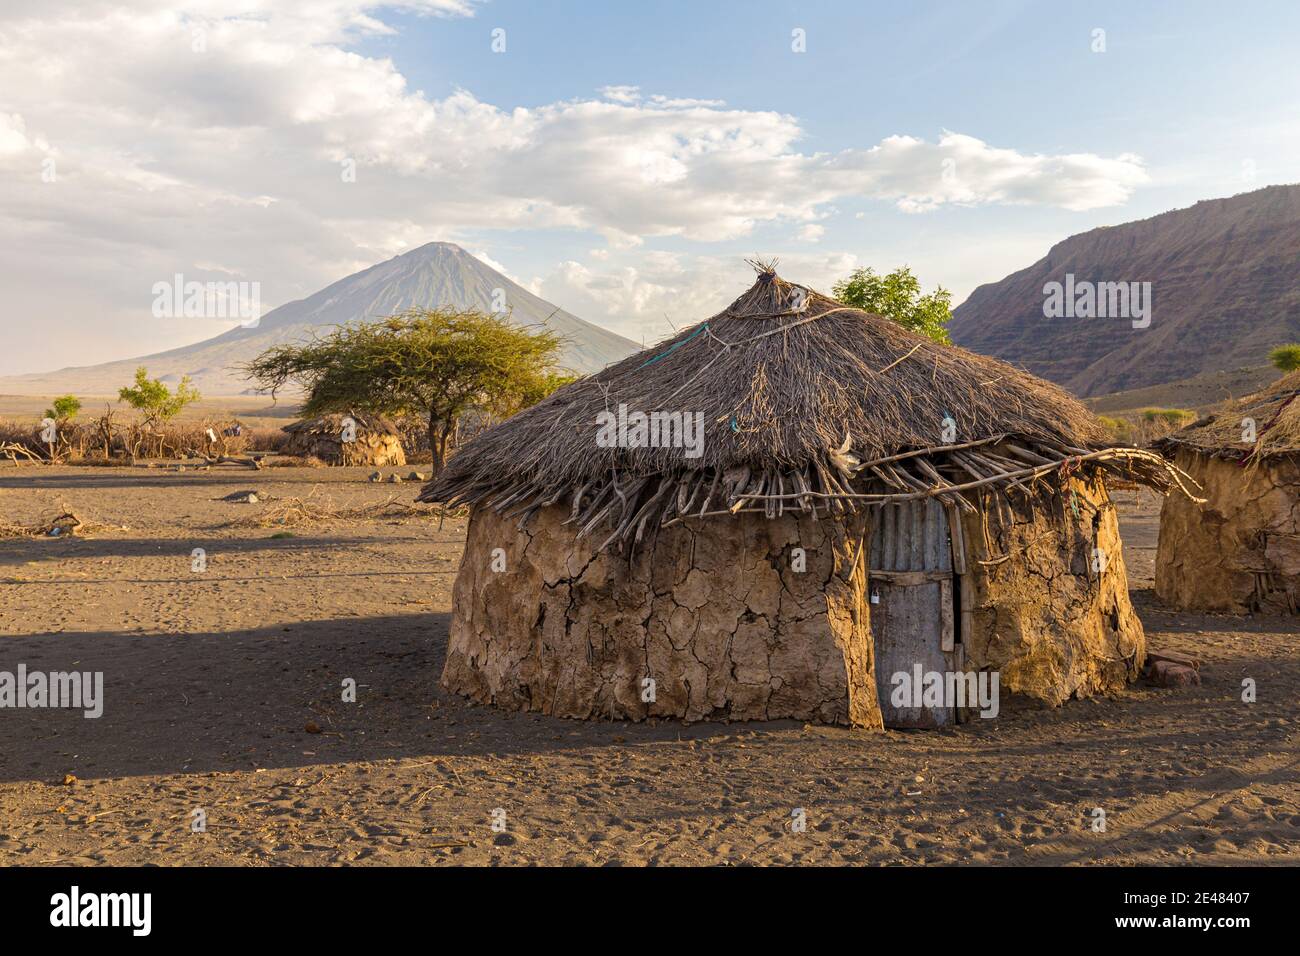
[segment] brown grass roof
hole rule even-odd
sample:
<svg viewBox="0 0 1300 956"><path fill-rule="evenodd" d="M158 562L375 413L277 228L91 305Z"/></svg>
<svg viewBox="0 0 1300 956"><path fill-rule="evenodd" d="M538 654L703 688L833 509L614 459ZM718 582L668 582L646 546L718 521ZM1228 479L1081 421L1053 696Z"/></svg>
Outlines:
<svg viewBox="0 0 1300 956"><path fill-rule="evenodd" d="M1255 393L1225 404L1221 409L1152 443L1169 455L1181 448L1188 448L1207 455L1241 461L1249 459L1254 461L1300 453L1300 371L1294 371ZM1243 440L1246 418L1254 422L1255 441Z"/></svg>
<svg viewBox="0 0 1300 956"><path fill-rule="evenodd" d="M956 443L982 447L1004 439L1028 455L1018 465L1041 464L1103 448L1106 433L1095 416L1062 389L1003 362L932 341L878 315L869 314L777 277L770 268L762 268L755 284L723 311L666 341L574 383L473 439L422 492L420 501L486 503L529 516L536 507L569 499L584 532L610 518L617 536L640 535L647 522L746 502L774 513L821 498L850 502L865 478L884 482L884 491L917 493L904 467L917 461L865 471L870 461L944 445L945 418L956 422ZM621 403L631 411L703 412L704 448L700 458L686 459L681 448L601 448L596 442L598 412L616 411Z"/></svg>
<svg viewBox="0 0 1300 956"><path fill-rule="evenodd" d="M389 420L380 415L351 412L346 414L340 413L333 413L298 421L282 427L282 431L292 434L304 433L337 436L341 433L343 418L348 417L354 418L358 432L376 432L389 435L398 436L399 432Z"/></svg>

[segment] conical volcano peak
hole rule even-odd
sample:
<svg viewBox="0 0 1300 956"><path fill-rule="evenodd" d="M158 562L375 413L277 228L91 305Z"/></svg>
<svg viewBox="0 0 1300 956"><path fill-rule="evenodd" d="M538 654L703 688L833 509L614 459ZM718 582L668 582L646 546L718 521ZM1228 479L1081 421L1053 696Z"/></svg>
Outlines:
<svg viewBox="0 0 1300 956"><path fill-rule="evenodd" d="M455 243L434 240L341 279L303 299L286 303L262 316L256 326L236 328L205 341L153 355L86 368L9 378L2 383L5 391L59 394L66 392L112 394L131 378L137 365L145 365L152 376L189 376L204 395L237 395L251 386L236 367L273 346L304 340L348 322L374 322L412 308L450 308L497 312L503 302L510 322L521 327L544 326L561 337L560 367L579 373L591 373L638 350L636 344L608 330L585 321L527 290Z"/></svg>
<svg viewBox="0 0 1300 956"><path fill-rule="evenodd" d="M440 253L472 257L470 253L457 243L447 241L435 240L420 245L401 255L406 256L414 256L420 254L430 255Z"/></svg>

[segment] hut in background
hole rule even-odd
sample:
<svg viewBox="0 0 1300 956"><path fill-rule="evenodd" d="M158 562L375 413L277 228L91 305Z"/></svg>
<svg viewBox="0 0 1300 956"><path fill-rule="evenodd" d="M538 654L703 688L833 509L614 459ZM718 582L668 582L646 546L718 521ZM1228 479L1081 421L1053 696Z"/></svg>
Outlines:
<svg viewBox="0 0 1300 956"><path fill-rule="evenodd" d="M397 428L382 416L350 412L346 414L336 413L296 422L283 428L289 437L283 449L285 453L305 457L313 456L330 465L380 467L405 465L406 461Z"/></svg>
<svg viewBox="0 0 1300 956"><path fill-rule="evenodd" d="M1156 564L1156 593L1165 603L1184 609L1241 613L1296 613L1300 603L1300 372L1292 372L1265 389L1227 405L1223 409L1157 441L1154 445L1202 486L1207 504L1198 508L1193 502L1167 498L1162 509Z"/></svg>
<svg viewBox="0 0 1300 956"><path fill-rule="evenodd" d="M918 336L887 319L848 307L762 270L755 285L719 315L568 387L470 441L419 499L473 505L466 547L456 584L443 686L476 701L576 718L797 719L864 727L945 725L963 718L961 707L897 698L898 675L999 673L1001 688L1052 704L1118 689L1136 677L1145 657L1144 633L1129 601L1116 517L1104 479L1113 472L1167 491L1178 476L1158 454L1106 447L1100 422L1066 393L1007 364Z"/></svg>

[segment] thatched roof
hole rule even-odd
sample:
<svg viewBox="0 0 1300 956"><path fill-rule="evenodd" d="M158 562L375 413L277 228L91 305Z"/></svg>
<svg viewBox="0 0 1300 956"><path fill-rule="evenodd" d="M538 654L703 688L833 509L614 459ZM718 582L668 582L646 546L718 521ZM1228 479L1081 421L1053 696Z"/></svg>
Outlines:
<svg viewBox="0 0 1300 956"><path fill-rule="evenodd" d="M1275 457L1300 454L1300 371L1294 371L1255 393L1225 404L1221 409L1153 442L1154 446L1169 455L1184 447L1206 455L1240 461L1257 461ZM1247 441L1246 418L1253 422L1255 440Z"/></svg>
<svg viewBox="0 0 1300 956"><path fill-rule="evenodd" d="M309 419L300 420L283 427L282 430L293 435L303 434L310 435L325 435L336 437L342 432L344 418L350 417L355 421L357 433L375 433L399 436L397 428L388 420L380 415L351 412L345 413L332 413Z"/></svg>
<svg viewBox="0 0 1300 956"><path fill-rule="evenodd" d="M538 506L569 502L582 534L609 524L613 539L641 538L644 529L684 517L760 509L773 516L789 510L840 511L864 504L934 494L951 502L972 478L994 486L1012 482L1023 469L1055 469L1064 458L1101 451L1106 431L1086 408L1059 388L1001 361L934 342L880 316L868 314L780 278L762 266L756 283L725 310L662 343L568 386L472 440L422 493L420 500L484 504L528 518ZM599 447L597 415L623 406L629 411L703 413L703 452L687 458L681 447ZM1115 450L1104 459L1142 470L1159 456ZM1159 484L1167 473L1155 467L1150 478Z"/></svg>

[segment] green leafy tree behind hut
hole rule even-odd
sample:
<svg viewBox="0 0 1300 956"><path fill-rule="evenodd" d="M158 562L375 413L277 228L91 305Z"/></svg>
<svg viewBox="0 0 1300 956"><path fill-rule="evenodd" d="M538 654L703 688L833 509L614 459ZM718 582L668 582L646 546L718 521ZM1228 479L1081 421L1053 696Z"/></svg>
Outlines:
<svg viewBox="0 0 1300 956"><path fill-rule="evenodd" d="M906 265L883 276L870 268L858 269L833 286L833 297L847 305L888 318L909 329L944 344L952 344L947 328L951 318L951 292L941 287L930 293L922 293L920 281Z"/></svg>

